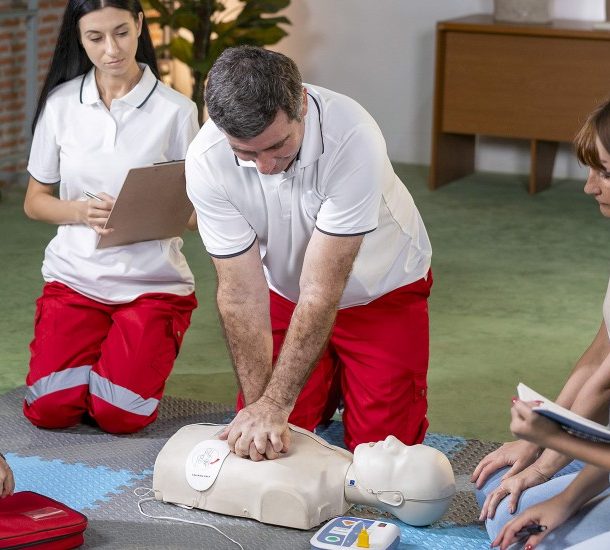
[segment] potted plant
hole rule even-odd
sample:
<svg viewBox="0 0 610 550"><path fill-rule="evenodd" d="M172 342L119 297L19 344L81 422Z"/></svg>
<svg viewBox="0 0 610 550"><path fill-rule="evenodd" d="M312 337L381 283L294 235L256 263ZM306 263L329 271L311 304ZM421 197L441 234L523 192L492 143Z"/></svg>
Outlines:
<svg viewBox="0 0 610 550"><path fill-rule="evenodd" d="M551 0L494 0L494 15L495 19L502 21L530 23L546 23L550 22L551 18L550 8Z"/></svg>
<svg viewBox="0 0 610 550"><path fill-rule="evenodd" d="M169 54L190 67L193 79L192 99L197 105L200 123L203 122L204 100L203 91L208 72L216 59L225 48L241 45L265 46L274 44L288 34L280 24L292 24L287 17L274 15L289 5L291 0L239 0L235 7L228 8L226 0L181 0L176 2L164 0L146 0L146 4L155 10L159 15L147 18L149 22L171 29L169 41L156 49L161 56ZM192 40L177 32L183 29L191 32Z"/></svg>

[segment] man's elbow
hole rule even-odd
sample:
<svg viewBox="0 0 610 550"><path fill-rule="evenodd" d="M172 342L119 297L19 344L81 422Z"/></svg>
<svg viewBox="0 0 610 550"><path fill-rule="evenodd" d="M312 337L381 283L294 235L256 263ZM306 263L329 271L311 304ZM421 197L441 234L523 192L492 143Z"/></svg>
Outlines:
<svg viewBox="0 0 610 550"><path fill-rule="evenodd" d="M299 299L299 305L321 310L332 309L337 309L343 293L344 285L327 285L305 284L300 286Z"/></svg>
<svg viewBox="0 0 610 550"><path fill-rule="evenodd" d="M196 231L198 228L197 219L197 215L195 211L194 210L187 222L186 228L191 231Z"/></svg>
<svg viewBox="0 0 610 550"><path fill-rule="evenodd" d="M29 200L26 199L24 202L23 209L25 214L29 219L36 220L38 219L36 214L36 210L35 209Z"/></svg>

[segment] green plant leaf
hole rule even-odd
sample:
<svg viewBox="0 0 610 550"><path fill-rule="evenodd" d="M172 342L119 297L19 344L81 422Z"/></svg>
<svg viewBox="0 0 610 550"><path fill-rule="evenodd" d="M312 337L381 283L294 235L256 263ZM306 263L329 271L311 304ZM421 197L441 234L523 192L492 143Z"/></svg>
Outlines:
<svg viewBox="0 0 610 550"><path fill-rule="evenodd" d="M172 38L170 42L169 49L172 56L178 59L188 65L192 67L193 57L193 46L191 42L180 36Z"/></svg>
<svg viewBox="0 0 610 550"><path fill-rule="evenodd" d="M288 6L290 2L289 0L247 0L243 9L237 17L236 19L238 24L241 25L248 24L250 21L262 18L262 16L268 13L275 13Z"/></svg>
<svg viewBox="0 0 610 550"><path fill-rule="evenodd" d="M192 31L196 29L199 25L200 21L199 17L191 11L183 7L176 9L173 15L173 28L184 28Z"/></svg>
<svg viewBox="0 0 610 550"><path fill-rule="evenodd" d="M283 16L278 17L254 17L250 19L242 21L235 26L245 29L250 28L256 28L271 27L280 24L286 24L290 25L291 23L289 19Z"/></svg>
<svg viewBox="0 0 610 550"><path fill-rule="evenodd" d="M269 28L255 28L239 30L234 34L233 39L236 44L244 44L260 46L274 44L287 35L287 32L279 27L273 27Z"/></svg>
<svg viewBox="0 0 610 550"><path fill-rule="evenodd" d="M275 13L289 6L291 0L244 0L244 12L250 12Z"/></svg>
<svg viewBox="0 0 610 550"><path fill-rule="evenodd" d="M236 20L232 20L230 21L226 21L218 23L213 25L212 31L218 35L222 35L226 34L232 30L236 25Z"/></svg>

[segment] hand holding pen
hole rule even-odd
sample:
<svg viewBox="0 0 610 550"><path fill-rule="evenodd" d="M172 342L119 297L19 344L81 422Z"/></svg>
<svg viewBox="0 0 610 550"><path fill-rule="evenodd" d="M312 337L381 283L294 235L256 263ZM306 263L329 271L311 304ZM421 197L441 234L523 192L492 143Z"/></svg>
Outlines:
<svg viewBox="0 0 610 550"><path fill-rule="evenodd" d="M104 201L104 199L97 195L93 193L86 190L83 191L83 192L88 198L102 202Z"/></svg>
<svg viewBox="0 0 610 550"><path fill-rule="evenodd" d="M517 543L524 544L524 550L532 550L544 537L548 529L548 525L542 525L535 519L530 516L529 520L524 517L516 518L505 525L492 543L491 548L500 547L501 550L505 550ZM528 514L525 511L524 515Z"/></svg>
<svg viewBox="0 0 610 550"><path fill-rule="evenodd" d="M527 538L532 535L546 531L547 527L543 525L536 524L532 524L524 527L517 531L514 536L519 539Z"/></svg>
<svg viewBox="0 0 610 550"><path fill-rule="evenodd" d="M98 235L104 235L109 233L113 230L104 228L114 204L115 199L106 193L93 193L84 189L83 194L88 198L85 215L85 223L95 230Z"/></svg>

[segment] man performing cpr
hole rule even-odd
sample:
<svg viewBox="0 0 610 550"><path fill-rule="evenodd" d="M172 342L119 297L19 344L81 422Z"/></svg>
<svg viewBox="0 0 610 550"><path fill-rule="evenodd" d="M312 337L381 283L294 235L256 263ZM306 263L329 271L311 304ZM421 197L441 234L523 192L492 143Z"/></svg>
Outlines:
<svg viewBox="0 0 610 550"><path fill-rule="evenodd" d="M408 445L422 442L427 428L428 309L427 300L432 282L430 267L431 248L427 233L411 195L393 171L379 127L361 106L348 97L317 86L304 85L295 63L284 55L254 47L226 49L210 71L205 97L210 117L189 148L186 160L187 192L197 211L200 234L218 274L217 302L239 384L238 414L222 435L237 455L255 460L276 458L290 446L289 422L310 430L331 417L342 395L346 446L352 451L359 443L382 440L391 434Z"/></svg>

